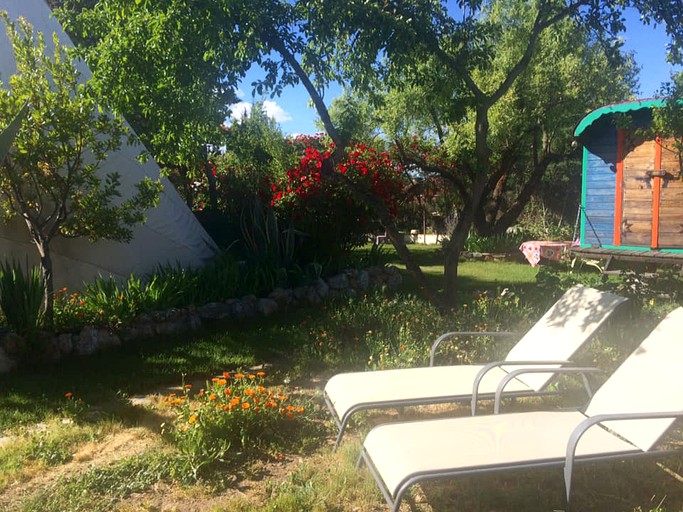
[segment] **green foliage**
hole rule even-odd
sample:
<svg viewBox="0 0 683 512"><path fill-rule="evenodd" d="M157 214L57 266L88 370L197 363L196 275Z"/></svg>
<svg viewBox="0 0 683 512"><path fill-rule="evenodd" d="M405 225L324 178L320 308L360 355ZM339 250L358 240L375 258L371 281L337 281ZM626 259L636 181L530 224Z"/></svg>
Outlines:
<svg viewBox="0 0 683 512"><path fill-rule="evenodd" d="M93 73L93 85L102 96L109 98L116 111L123 113L156 161L170 169L181 169L181 174L197 175L205 158L204 144L221 145L221 124L229 114L229 105L235 101L234 85L248 68L253 55L247 47L245 32L225 28L234 26L229 11L221 1L201 6L201 16L195 11L191 1L135 2L108 0L97 2L70 0L62 3L62 8L56 11L58 18L75 41Z"/></svg>
<svg viewBox="0 0 683 512"><path fill-rule="evenodd" d="M264 205L257 199L248 211L244 212L241 218L242 245L247 261L247 271L254 290L259 292L271 290L277 287L288 286L288 272L293 269L297 262L296 257L296 247L301 235L292 226L284 227L272 208Z"/></svg>
<svg viewBox="0 0 683 512"><path fill-rule="evenodd" d="M21 335L32 335L38 330L42 323L43 315L44 281L38 268L29 266L27 261L25 267L15 260L6 260L0 264L0 307L9 326Z"/></svg>
<svg viewBox="0 0 683 512"><path fill-rule="evenodd" d="M522 303L518 295L506 289L499 293L478 292L473 299L454 311L444 314L428 302L412 295L397 295L393 297L386 297L381 293L335 306L323 324L312 326L309 331L310 342L301 349L302 357L337 368L361 368L365 366L375 369L402 368L427 365L429 358L430 347L439 335L449 331L524 331L535 310ZM483 336L476 337L463 337L445 347L441 356L458 363L470 363L491 357L504 355L506 344L499 339Z"/></svg>
<svg viewBox="0 0 683 512"><path fill-rule="evenodd" d="M91 241L105 239L128 241L132 236L131 226L144 221L144 211L157 203L161 185L146 178L136 184L137 191L128 197L121 197L119 172L111 172L102 176L100 166L109 153L119 148L125 133L122 119L104 112L91 86L79 82L79 74L66 49L54 38L54 55L45 54L45 42L42 34L34 32L32 27L24 18L14 24L5 13L0 13L7 28L7 33L13 48L17 71L8 79L9 93L0 95L0 125L8 125L25 104L29 104L29 112L16 135L13 151L0 163L0 204L6 220L17 215L25 221L41 258L41 270L45 279L46 323L52 325L52 304L53 280L50 244L55 237L86 237Z"/></svg>
<svg viewBox="0 0 683 512"><path fill-rule="evenodd" d="M487 253L508 253L517 251L524 238L521 234L516 233L488 236L480 236L475 231L471 231L468 236L464 246L464 251Z"/></svg>
<svg viewBox="0 0 683 512"><path fill-rule="evenodd" d="M141 313L166 310L176 307L195 305L202 305L235 297L243 294L257 292L256 288L251 287L250 276L228 252L221 252L205 265L196 269L168 265L160 267L155 273L140 278L132 275L124 282L111 277L106 278L98 277L91 283L86 285L84 291L71 293L65 288L59 289L55 295L55 324L58 329L72 329L86 323L101 325L117 326L130 321Z"/></svg>
<svg viewBox="0 0 683 512"><path fill-rule="evenodd" d="M216 203L214 208L211 199L211 189L207 172L192 184L192 204L198 218L220 247L227 247L240 238L240 217L252 208L256 198L264 197L268 190L269 184L283 177L286 170L297 162L296 148L289 139L285 138L276 122L266 114L262 104L257 102L252 108L249 114L243 116L224 129L222 144L225 148L225 153L211 155L209 170L213 175L216 188Z"/></svg>
<svg viewBox="0 0 683 512"><path fill-rule="evenodd" d="M173 424L165 428L171 441L176 447L185 466L184 473L194 480L200 477L206 467L220 463L227 463L239 458L253 458L263 450L275 451L292 444L290 435L300 428L298 419L306 409L295 399L290 397L288 391L281 387L269 389L264 386L265 372L251 373L238 371L233 374L226 372L206 383L206 388L194 393L191 385L184 385L182 395L173 393L163 398L174 414Z"/></svg>
<svg viewBox="0 0 683 512"><path fill-rule="evenodd" d="M9 153L15 138L20 128L22 123L28 112L28 107L24 106L16 116L9 124L9 125L0 132L0 162L2 162Z"/></svg>

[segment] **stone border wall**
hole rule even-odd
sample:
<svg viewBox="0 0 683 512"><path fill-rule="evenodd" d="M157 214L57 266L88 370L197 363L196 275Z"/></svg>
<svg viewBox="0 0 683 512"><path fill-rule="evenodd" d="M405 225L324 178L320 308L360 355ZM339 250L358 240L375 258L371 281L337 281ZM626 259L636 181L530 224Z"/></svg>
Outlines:
<svg viewBox="0 0 683 512"><path fill-rule="evenodd" d="M68 357L85 356L129 342L136 342L158 336L166 336L194 330L217 322L244 321L260 317L267 317L288 308L316 305L343 297L355 297L365 292L384 287L394 291L401 283L403 278L396 267L388 266L357 270L351 269L326 279L320 278L310 285L289 289L276 288L266 297L259 298L253 295L211 303L198 307L176 308L168 310L141 314L130 323L115 329L86 325L79 332L55 334L40 333L38 344L44 348L42 354L37 354L36 359L42 362L56 362ZM16 333L8 332L0 337L0 373L6 373L17 367L26 346L26 341Z"/></svg>

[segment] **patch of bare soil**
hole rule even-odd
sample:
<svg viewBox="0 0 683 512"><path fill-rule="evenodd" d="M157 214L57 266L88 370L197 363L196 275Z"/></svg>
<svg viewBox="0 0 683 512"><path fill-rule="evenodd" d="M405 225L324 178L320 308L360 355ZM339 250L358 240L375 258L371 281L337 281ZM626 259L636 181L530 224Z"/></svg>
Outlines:
<svg viewBox="0 0 683 512"><path fill-rule="evenodd" d="M236 502L243 504L249 503L255 506L266 501L269 485L285 482L304 460L298 456L285 456L281 460L270 462L260 462L252 465L239 474L226 474L227 487L216 492L216 490L195 485L190 488L185 488L166 483L160 483L142 493L137 493L122 501L116 508L121 512L136 512L142 510L150 512L207 512L217 510L231 510Z"/></svg>
<svg viewBox="0 0 683 512"><path fill-rule="evenodd" d="M115 461L141 453L155 445L156 441L150 435L148 430L140 428L130 428L114 434L109 435L100 441L86 443L78 447L70 462L62 465L42 468L32 473L23 473L20 478L6 487L0 494L0 510L9 511L38 491L49 488L58 482L60 478L76 476L95 466L106 466Z"/></svg>

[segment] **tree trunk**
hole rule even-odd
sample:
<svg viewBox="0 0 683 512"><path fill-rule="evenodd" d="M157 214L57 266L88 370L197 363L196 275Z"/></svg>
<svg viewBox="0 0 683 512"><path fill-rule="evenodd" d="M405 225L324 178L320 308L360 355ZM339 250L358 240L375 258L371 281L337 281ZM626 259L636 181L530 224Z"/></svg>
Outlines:
<svg viewBox="0 0 683 512"><path fill-rule="evenodd" d="M404 263L407 269L414 277L421 294L427 299L431 301L435 304L439 302L435 291L426 280L425 276L420 267L414 259L412 254L405 244L403 237L393 223L384 224L387 233L399 257Z"/></svg>
<svg viewBox="0 0 683 512"><path fill-rule="evenodd" d="M38 250L40 257L41 274L44 281L44 294L43 298L44 316L44 327L48 330L52 330L54 325L54 292L53 269L49 245L46 241L33 240Z"/></svg>
<svg viewBox="0 0 683 512"><path fill-rule="evenodd" d="M476 143L476 160L475 175L468 200L451 235L449 240L444 249L444 288L446 304L452 306L457 298L457 282L459 258L464 246L467 237L475 218L475 214L481 203L488 179L490 166L490 150L487 143L489 127L488 112L489 106L481 105L477 108L475 129Z"/></svg>

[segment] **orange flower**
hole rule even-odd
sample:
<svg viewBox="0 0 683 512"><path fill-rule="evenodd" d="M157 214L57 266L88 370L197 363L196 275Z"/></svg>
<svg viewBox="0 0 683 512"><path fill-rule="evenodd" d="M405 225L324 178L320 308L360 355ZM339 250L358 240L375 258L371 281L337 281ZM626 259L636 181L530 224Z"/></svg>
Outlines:
<svg viewBox="0 0 683 512"><path fill-rule="evenodd" d="M245 377L245 375L241 373L238 373L234 375L234 378L237 379L241 379Z"/></svg>
<svg viewBox="0 0 683 512"><path fill-rule="evenodd" d="M286 415L287 418L289 419L293 419L293 416L291 412L287 412Z"/></svg>
<svg viewBox="0 0 683 512"><path fill-rule="evenodd" d="M256 375L259 377L263 377L267 374L266 373L262 371L258 371Z"/></svg>
<svg viewBox="0 0 683 512"><path fill-rule="evenodd" d="M261 409L260 408L259 406L255 406L253 410L256 412L257 412Z"/></svg>
<svg viewBox="0 0 683 512"><path fill-rule="evenodd" d="M226 371L225 370L222 374L223 377L227 379L230 378L230 373Z"/></svg>
<svg viewBox="0 0 683 512"><path fill-rule="evenodd" d="M301 406L296 409L297 414L298 412L299 414L304 412L304 407Z"/></svg>
<svg viewBox="0 0 683 512"><path fill-rule="evenodd" d="M242 403L242 408L245 409L245 410L250 408L250 404L246 402L244 403Z"/></svg>
<svg viewBox="0 0 683 512"><path fill-rule="evenodd" d="M219 379L218 377L213 377L211 380L211 382L216 383L220 380Z"/></svg>
<svg viewBox="0 0 683 512"><path fill-rule="evenodd" d="M286 408L287 411L291 411L290 412L295 410L295 407L291 405L288 405Z"/></svg>
<svg viewBox="0 0 683 512"><path fill-rule="evenodd" d="M239 404L240 403L240 399L236 397L237 398L233 398L230 403L234 406Z"/></svg>
<svg viewBox="0 0 683 512"><path fill-rule="evenodd" d="M255 375L251 374L249 374L248 377L250 380L254 380L256 377Z"/></svg>
<svg viewBox="0 0 683 512"><path fill-rule="evenodd" d="M244 393L248 396L253 396L255 395L255 391L252 389L246 389Z"/></svg>
<svg viewBox="0 0 683 512"><path fill-rule="evenodd" d="M215 401L216 399L216 395L214 394L212 394L208 396L210 402L211 401Z"/></svg>
<svg viewBox="0 0 683 512"><path fill-rule="evenodd" d="M188 419L188 423L193 424L197 421L197 416L193 414Z"/></svg>
<svg viewBox="0 0 683 512"><path fill-rule="evenodd" d="M190 389L192 388L192 384L185 384L184 388L186 389Z"/></svg>
<svg viewBox="0 0 683 512"><path fill-rule="evenodd" d="M224 390L224 394L227 396L231 395L232 394L232 390L231 388L227 388Z"/></svg>
<svg viewBox="0 0 683 512"><path fill-rule="evenodd" d="M69 399L73 397L73 393L72 392L68 392L64 394L65 398Z"/></svg>

